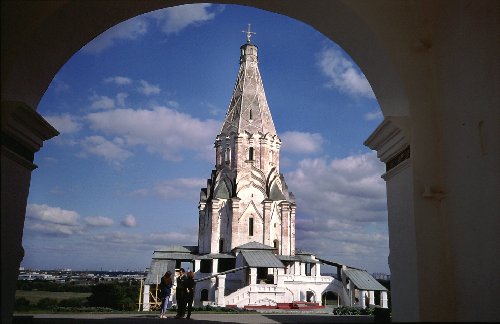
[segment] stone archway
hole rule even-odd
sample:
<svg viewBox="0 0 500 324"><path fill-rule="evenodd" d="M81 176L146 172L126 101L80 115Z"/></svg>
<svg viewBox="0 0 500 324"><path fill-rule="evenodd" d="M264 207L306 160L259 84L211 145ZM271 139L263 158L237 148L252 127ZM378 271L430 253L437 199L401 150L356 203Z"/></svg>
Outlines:
<svg viewBox="0 0 500 324"><path fill-rule="evenodd" d="M500 187L499 154L495 147L500 133L498 60L500 49L494 38L500 31L498 19L500 4L493 0L474 1L396 2L383 0L370 2L356 1L274 1L234 0L213 2L248 5L289 16L309 24L345 49L358 64L370 82L388 123L377 131L389 146L391 128L411 146L410 167L392 189L396 193L403 187L407 204L399 204L389 192L389 226L400 227L410 223L413 237L396 237L390 232L390 243L394 319L411 321L498 320L494 302L495 289L487 279L495 277L500 270L500 261L487 254L491 247L500 245L496 213L500 208L497 196ZM184 4L182 0L139 2L138 1L75 2L69 1L40 2L2 1L2 278L2 321L10 321L17 270L23 254L21 239L34 152L39 150L43 142L57 133L35 113L36 107L55 74L69 58L85 44L111 26L139 14L169 6ZM401 268L392 268L405 256L411 259L405 267L411 270L409 287ZM467 264L481 265L467 268Z"/></svg>
<svg viewBox="0 0 500 324"><path fill-rule="evenodd" d="M321 301L323 306L327 306L325 305L332 306L339 306L341 303L339 294L333 291L327 290L329 291L324 291L321 296Z"/></svg>

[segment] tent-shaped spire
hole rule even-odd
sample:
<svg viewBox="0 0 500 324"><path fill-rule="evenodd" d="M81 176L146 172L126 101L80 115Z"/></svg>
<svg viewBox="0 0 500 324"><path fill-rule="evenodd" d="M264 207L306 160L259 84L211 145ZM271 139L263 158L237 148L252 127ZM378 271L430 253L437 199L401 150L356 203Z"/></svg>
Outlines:
<svg viewBox="0 0 500 324"><path fill-rule="evenodd" d="M228 135L233 132L237 134L242 133L246 131L252 134L260 132L264 134L269 133L276 136L276 132L270 111L268 106L260 73L258 68L257 49L258 47L248 42L241 46L240 62L240 66L235 86L228 110L221 130L221 134Z"/></svg>

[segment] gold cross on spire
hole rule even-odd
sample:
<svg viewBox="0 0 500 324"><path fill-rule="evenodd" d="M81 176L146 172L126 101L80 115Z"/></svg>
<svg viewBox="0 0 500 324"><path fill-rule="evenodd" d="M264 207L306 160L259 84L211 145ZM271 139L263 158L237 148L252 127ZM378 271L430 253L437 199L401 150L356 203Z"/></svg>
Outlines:
<svg viewBox="0 0 500 324"><path fill-rule="evenodd" d="M252 35L252 34L256 34L257 33L253 32L250 30L251 24L248 24L248 29L247 31L243 30L242 32L247 34L247 43L250 44L250 39Z"/></svg>

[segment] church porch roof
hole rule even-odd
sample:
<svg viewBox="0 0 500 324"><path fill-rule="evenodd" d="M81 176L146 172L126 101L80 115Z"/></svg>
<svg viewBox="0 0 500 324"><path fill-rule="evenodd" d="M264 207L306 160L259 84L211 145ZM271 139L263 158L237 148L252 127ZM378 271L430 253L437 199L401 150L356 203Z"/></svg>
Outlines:
<svg viewBox="0 0 500 324"><path fill-rule="evenodd" d="M254 241L253 241L241 245L234 248L233 250L239 249L240 250L274 250L277 248L270 246Z"/></svg>
<svg viewBox="0 0 500 324"><path fill-rule="evenodd" d="M270 251L262 250L242 250L241 252L248 265L248 266L258 268L256 267L269 268L283 268L285 267L282 262L278 259L276 255Z"/></svg>
<svg viewBox="0 0 500 324"><path fill-rule="evenodd" d="M357 288L361 290L376 291L387 291L387 289L382 285L374 278L367 272L363 270L353 269L346 269L344 271L346 275L353 283Z"/></svg>

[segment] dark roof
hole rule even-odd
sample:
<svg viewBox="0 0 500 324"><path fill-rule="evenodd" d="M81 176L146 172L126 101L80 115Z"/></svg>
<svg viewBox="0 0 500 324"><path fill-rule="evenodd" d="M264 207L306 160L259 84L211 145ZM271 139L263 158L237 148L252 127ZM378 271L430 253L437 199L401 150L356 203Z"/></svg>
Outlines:
<svg viewBox="0 0 500 324"><path fill-rule="evenodd" d="M149 271L147 275L144 284L149 285L158 284L164 274L168 269L173 275L175 272L176 260L157 260L153 259L150 266Z"/></svg>
<svg viewBox="0 0 500 324"><path fill-rule="evenodd" d="M238 249L243 250L275 250L276 248L263 244L258 242L252 241L236 247L232 250Z"/></svg>
<svg viewBox="0 0 500 324"><path fill-rule="evenodd" d="M320 261L312 259L313 258L303 255L277 255L278 259L279 259L282 261L292 261L292 262L296 261L312 263L320 263Z"/></svg>
<svg viewBox="0 0 500 324"><path fill-rule="evenodd" d="M273 252L264 250L242 250L241 252L249 267L276 268L284 268L283 264L277 257Z"/></svg>
<svg viewBox="0 0 500 324"><path fill-rule="evenodd" d="M198 246L177 246L173 245L175 246L167 246L153 252L167 252L186 253L197 253L198 249Z"/></svg>
<svg viewBox="0 0 500 324"><path fill-rule="evenodd" d="M155 251L152 258L153 260L157 259L166 260L192 260L196 259L196 255L191 253L183 253L169 252Z"/></svg>
<svg viewBox="0 0 500 324"><path fill-rule="evenodd" d="M232 259L236 257L232 254L220 253L215 253L213 254L208 254L198 255L197 254L196 259L200 260L209 259Z"/></svg>
<svg viewBox="0 0 500 324"><path fill-rule="evenodd" d="M387 291L387 289L382 285L374 278L364 270L352 269L346 269L344 271L346 275L353 283L358 289L362 290L383 291Z"/></svg>

